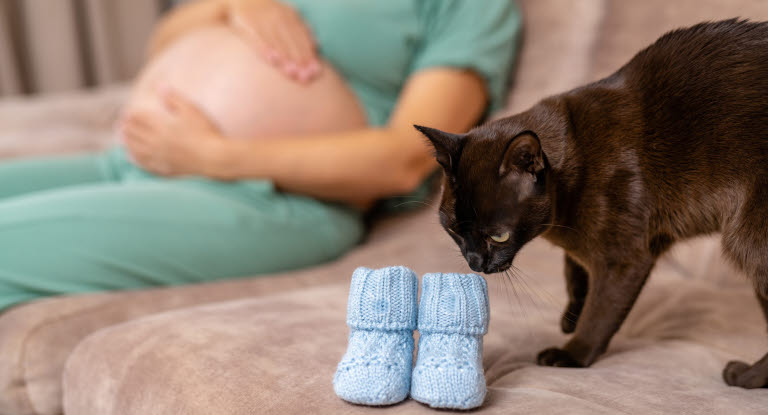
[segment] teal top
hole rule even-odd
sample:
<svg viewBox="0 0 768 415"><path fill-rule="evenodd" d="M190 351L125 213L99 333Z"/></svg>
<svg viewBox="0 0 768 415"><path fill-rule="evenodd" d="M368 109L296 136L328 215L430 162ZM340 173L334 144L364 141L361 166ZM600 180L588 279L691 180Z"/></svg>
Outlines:
<svg viewBox="0 0 768 415"><path fill-rule="evenodd" d="M473 70L485 80L490 99L489 111L501 108L505 102L507 83L521 25L520 11L512 0L283 0L296 8L313 32L321 53L346 79L365 108L370 125L384 125L387 121L407 78L413 73L432 67L453 67Z"/></svg>

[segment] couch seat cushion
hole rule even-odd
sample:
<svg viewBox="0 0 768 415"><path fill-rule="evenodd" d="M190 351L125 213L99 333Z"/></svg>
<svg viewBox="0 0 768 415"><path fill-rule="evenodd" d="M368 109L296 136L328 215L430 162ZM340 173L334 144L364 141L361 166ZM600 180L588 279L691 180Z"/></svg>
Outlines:
<svg viewBox="0 0 768 415"><path fill-rule="evenodd" d="M746 390L725 386L719 373L730 359L756 360L768 349L764 321L750 288L745 282L722 284L703 278L692 279L677 271L666 261L661 263L607 354L589 369L544 368L533 365L536 353L543 348L562 343L566 337L559 332L558 320L563 306L562 253L543 242L534 242L521 253L517 266L526 271L514 285L496 276L488 277L491 300L491 327L485 339L484 363L490 392L481 412L510 414L723 413L763 414L768 406L768 390ZM64 377L64 402L66 414L138 414L157 413L212 414L290 413L356 413L361 412L434 413L430 409L411 400L387 409L373 409L346 404L334 395L331 381L337 362L345 351L348 330L344 323L348 285L344 282L257 299L234 301L167 312L100 330L81 343L69 358Z"/></svg>

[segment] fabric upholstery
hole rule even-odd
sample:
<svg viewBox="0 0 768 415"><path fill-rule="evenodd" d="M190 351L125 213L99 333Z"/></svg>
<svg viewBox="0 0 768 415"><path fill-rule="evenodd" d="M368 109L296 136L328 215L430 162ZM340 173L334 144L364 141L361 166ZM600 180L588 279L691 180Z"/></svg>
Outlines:
<svg viewBox="0 0 768 415"><path fill-rule="evenodd" d="M539 367L534 364L537 351L566 341L557 324L565 303L561 252L540 240L523 250L516 265L525 272L514 281L489 277L491 323L484 341L484 367L488 385L488 398L479 413L500 414L604 414L631 413L654 414L685 413L760 414L768 407L768 390L745 390L726 386L719 376L724 365L730 359L757 360L768 348L764 321L750 287L731 271L732 285L685 277L666 261L659 264L643 294L605 356L589 369ZM64 376L64 403L67 414L135 414L158 413L213 414L284 413L434 413L411 399L393 407L373 409L347 404L333 393L331 380L338 360L344 353L348 331L344 323L348 282L344 281L271 296L227 302L162 313L104 329L85 339L70 357ZM450 253L452 241L438 235L437 224L418 227L433 236L435 249ZM443 254L444 268L456 269Z"/></svg>
<svg viewBox="0 0 768 415"><path fill-rule="evenodd" d="M0 316L0 414L60 414L63 400L71 414L150 413L351 413L381 411L425 413L430 410L410 400L389 409L367 409L346 404L334 396L330 379L346 345L345 306L349 277L356 266L379 267L404 263L419 273L469 271L452 242L439 227L434 207L377 223L367 243L333 264L266 278L168 289L59 298L20 306ZM765 325L748 283L722 259L716 236L678 245L661 261L626 323L604 357L589 369L540 368L533 365L536 351L564 342L558 322L565 300L561 252L538 240L524 250L515 264L525 273L513 280L489 279L492 321L485 342L484 365L490 393L482 412L534 414L561 413L764 413L768 403L768 390L747 391L724 386L719 375L728 359L756 360L768 349ZM523 0L524 41L506 113L521 111L543 97L608 74L666 30L701 20L739 16L768 20L768 11L763 0L697 0L628 2L619 0ZM0 104L0 157L99 148L109 141L108 130L125 92L112 90L96 94L62 96L39 101L16 100ZM70 353L85 337L94 332L74 353ZM62 384L62 371L71 356Z"/></svg>
<svg viewBox="0 0 768 415"><path fill-rule="evenodd" d="M61 412L61 373L65 360L73 348L87 335L99 329L147 315L190 306L234 299L260 297L311 286L317 286L343 281L346 285L353 270L360 265L376 268L391 265L394 257L400 259L403 263L416 264L414 270L419 273L435 270L451 271L452 267L443 263L447 256L454 266L462 264L460 258L450 252L432 256L431 234L423 234L423 226L436 223L432 212L422 210L377 222L364 244L337 262L301 271L258 278L162 289L130 292L97 294L47 299L13 308L0 316L0 414L57 414Z"/></svg>

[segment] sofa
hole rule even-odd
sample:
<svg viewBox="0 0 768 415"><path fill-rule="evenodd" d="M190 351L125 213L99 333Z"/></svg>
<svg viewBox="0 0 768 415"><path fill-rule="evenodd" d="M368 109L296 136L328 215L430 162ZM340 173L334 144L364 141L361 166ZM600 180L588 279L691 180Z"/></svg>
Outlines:
<svg viewBox="0 0 768 415"><path fill-rule="evenodd" d="M387 408L370 408L348 404L334 396L331 381L337 363L345 351L348 331L345 322L349 277L356 266L408 265L419 274L438 271L469 272L461 255L437 222L435 195L427 207L375 220L365 242L336 261L303 270L199 285L51 298L17 306L0 314L0 414L188 414L280 414L433 413L431 409L411 400ZM725 386L720 373L728 360L754 361L768 351L766 324L748 281L722 259L717 235L680 243L660 260L632 312L603 357L588 369L538 367L534 362L538 350L563 343L568 337L560 332L559 319L566 302L562 251L539 239L521 250L515 265L522 271L513 277L488 276L491 308L490 330L485 339L483 360L489 392L485 404L476 412L507 414L760 414L768 412L768 390L747 390ZM768 4L763 0L641 0L522 0L525 23L523 44L506 109L497 116L522 110L546 96L607 75L667 30L701 21L738 16L768 20ZM0 101L0 158L98 149L110 143L110 126L125 96L126 86L95 91Z"/></svg>

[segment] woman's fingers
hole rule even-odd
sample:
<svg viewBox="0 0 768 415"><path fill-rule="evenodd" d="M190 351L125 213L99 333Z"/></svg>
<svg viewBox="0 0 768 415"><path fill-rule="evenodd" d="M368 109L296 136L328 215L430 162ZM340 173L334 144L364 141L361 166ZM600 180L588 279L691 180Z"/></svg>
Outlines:
<svg viewBox="0 0 768 415"><path fill-rule="evenodd" d="M121 130L122 134L125 140L131 140L135 141L140 140L145 140L152 135L155 130L154 125L144 117L137 115L129 115L122 121Z"/></svg>
<svg viewBox="0 0 768 415"><path fill-rule="evenodd" d="M284 27L287 31L286 35L290 38L299 67L298 78L303 81L307 81L315 77L319 72L320 67L317 54L315 40L311 30L304 21L302 21L298 13L292 10L288 18L290 22Z"/></svg>
<svg viewBox="0 0 768 415"><path fill-rule="evenodd" d="M275 66L288 76L301 81L307 81L318 75L320 68L317 56L314 38L309 28L296 11L289 6L274 0L248 1L240 1L234 0L230 7L230 25L252 42L257 51L270 63Z"/></svg>
<svg viewBox="0 0 768 415"><path fill-rule="evenodd" d="M197 105L196 105L184 97L169 86L165 84L159 84L157 88L159 94L165 107L173 114L179 115L184 120L191 122L208 122L207 118Z"/></svg>
<svg viewBox="0 0 768 415"><path fill-rule="evenodd" d="M276 33L279 40L279 48L282 52L278 58L278 65L285 74L294 79L298 79L299 71L301 67L300 55L291 34L290 29L286 28L275 27Z"/></svg>
<svg viewBox="0 0 768 415"><path fill-rule="evenodd" d="M152 113L146 112L139 112L141 113L128 114L121 123L120 132L123 142L128 149L134 151L140 148L147 152L156 152L162 142L163 137L168 137L167 126L162 120Z"/></svg>
<svg viewBox="0 0 768 415"><path fill-rule="evenodd" d="M170 175L170 170L162 155L157 154L160 149L152 145L151 139L146 135L146 131L135 126L126 126L124 138L127 152L130 159L133 163L140 166L144 169L157 174L166 175Z"/></svg>
<svg viewBox="0 0 768 415"><path fill-rule="evenodd" d="M170 130L177 129L180 124L196 130L201 133L206 132L219 134L220 129L214 121L199 107L194 103L167 85L159 85L158 90L165 108L170 112L170 116L166 116L158 125L164 128L165 133Z"/></svg>
<svg viewBox="0 0 768 415"><path fill-rule="evenodd" d="M197 108L192 105L182 98L174 91L167 86L160 86L159 89L163 102L166 107L170 112L178 114L184 114L197 113Z"/></svg>
<svg viewBox="0 0 768 415"><path fill-rule="evenodd" d="M147 159L151 152L142 133L129 128L126 128L123 133L123 139L126 150L133 160L140 163Z"/></svg>
<svg viewBox="0 0 768 415"><path fill-rule="evenodd" d="M230 25L251 43L252 43L258 54L268 61L271 65L277 65L279 60L279 55L272 47L276 42L274 35L267 30L262 26L255 27L246 21L241 14L234 14L230 20Z"/></svg>
<svg viewBox="0 0 768 415"><path fill-rule="evenodd" d="M286 9L274 23L275 29L289 59L300 65L306 64L312 57L312 52L309 47L309 41L305 25L296 12L291 9Z"/></svg>
<svg viewBox="0 0 768 415"><path fill-rule="evenodd" d="M314 44L309 34L309 30L296 14L291 14L285 18L283 25L278 26L281 40L289 56L287 64L285 69L290 72L293 77L302 81L307 81L316 74L317 66L317 61Z"/></svg>

